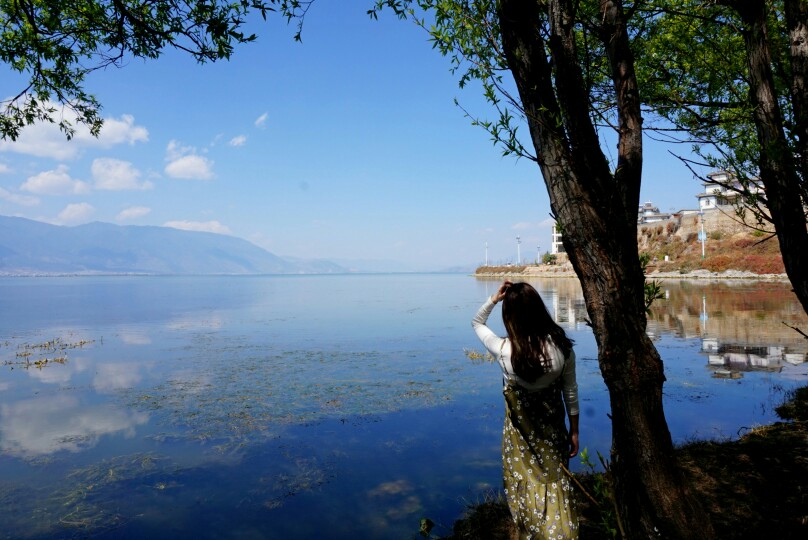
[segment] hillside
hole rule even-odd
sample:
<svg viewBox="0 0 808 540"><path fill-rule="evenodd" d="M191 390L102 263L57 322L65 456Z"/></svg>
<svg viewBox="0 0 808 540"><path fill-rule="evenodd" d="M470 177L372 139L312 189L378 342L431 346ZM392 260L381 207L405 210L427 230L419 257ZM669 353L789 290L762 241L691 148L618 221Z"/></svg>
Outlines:
<svg viewBox="0 0 808 540"><path fill-rule="evenodd" d="M0 216L0 274L12 275L49 274L83 274L98 273L127 274L270 274L347 272L343 267L327 261L288 261L242 239L211 233L186 231L164 227L142 226L121 226L98 222L72 227L57 226L21 218Z"/></svg>
<svg viewBox="0 0 808 540"><path fill-rule="evenodd" d="M698 215L685 215L679 220L672 219L663 222L638 225L637 238L639 254L649 254L651 261L647 268L647 274L652 277L656 273L688 274L692 272L703 271L719 273L731 271L761 275L784 274L785 270L777 239L772 233L758 231L739 223L734 216L715 211L705 215L705 227L704 258L702 258L702 244L697 237L701 226ZM563 254L558 263L549 265L483 266L477 268L475 274L481 276L571 277L575 275L571 265Z"/></svg>
<svg viewBox="0 0 808 540"><path fill-rule="evenodd" d="M702 258L702 244L697 237L701 226L697 215L682 216L681 222L670 221L657 224L646 224L638 227L638 245L640 253L648 253L652 260L647 272L687 272L702 269L712 272L723 272L729 270L745 271L757 274L780 274L785 272L777 239L772 234L754 230L737 222L736 217L718 212L705 214L704 228L706 236L704 244L704 258Z"/></svg>

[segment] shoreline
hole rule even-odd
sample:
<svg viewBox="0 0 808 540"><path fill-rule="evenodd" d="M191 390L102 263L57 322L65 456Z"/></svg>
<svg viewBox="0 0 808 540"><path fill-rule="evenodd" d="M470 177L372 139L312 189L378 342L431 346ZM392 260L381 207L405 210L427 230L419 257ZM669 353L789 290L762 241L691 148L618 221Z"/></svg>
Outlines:
<svg viewBox="0 0 808 540"><path fill-rule="evenodd" d="M675 272L651 271L646 274L646 279L657 280L743 280L758 281L789 281L787 274L757 274L748 271L728 270L721 272L713 272L703 269L698 269L687 272L673 271ZM578 278L570 265L546 267L538 266L517 267L512 271L497 269L497 271L488 272L478 269L472 276L476 278L565 278Z"/></svg>
<svg viewBox="0 0 808 540"><path fill-rule="evenodd" d="M808 481L808 461L798 458L808 453L808 386L802 386L785 395L783 403L775 408L780 421L753 427L736 439L715 440L707 436L676 446L674 451L681 470L690 480L695 500L704 507L715 529L716 538L744 540L750 538L804 538L808 527L808 516L805 509L806 497L803 487ZM481 503L469 505L465 513L454 523L452 534L441 538L445 540L475 539L496 540L510 540L516 536L504 493L496 490ZM612 540L617 524L612 513L600 509L611 507L608 495L596 490L596 486L610 482L604 473L593 471L574 474L588 491L597 497L599 506L592 504L577 490L581 538Z"/></svg>

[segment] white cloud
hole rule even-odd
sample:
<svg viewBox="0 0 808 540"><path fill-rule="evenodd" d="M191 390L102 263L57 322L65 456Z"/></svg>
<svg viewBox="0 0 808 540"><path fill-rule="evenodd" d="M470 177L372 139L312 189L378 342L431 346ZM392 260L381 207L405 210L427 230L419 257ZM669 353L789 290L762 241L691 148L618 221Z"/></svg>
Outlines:
<svg viewBox="0 0 808 540"><path fill-rule="evenodd" d="M140 218L150 213L151 209L147 207L139 206L133 206L135 207L130 207L123 210L116 216L116 221L126 221Z"/></svg>
<svg viewBox="0 0 808 540"><path fill-rule="evenodd" d="M108 148L115 145L126 143L132 145L138 142L148 142L148 131L145 127L136 125L132 115L124 114L119 119L111 118L105 118L104 123L98 138L93 137L87 129L77 130L76 139L93 146L99 146L103 148Z"/></svg>
<svg viewBox="0 0 808 540"><path fill-rule="evenodd" d="M138 142L148 142L148 132L146 128L135 124L134 116L124 114L119 118L104 118L104 124L98 137L93 137L87 127L78 123L75 114L51 102L50 105L57 108L56 117L63 115L75 128L74 138L69 142L56 124L41 122L24 128L16 141L5 140L0 142L0 151L9 151L32 156L50 158L58 160L75 159L86 147L106 148L125 143L132 145Z"/></svg>
<svg viewBox="0 0 808 540"><path fill-rule="evenodd" d="M246 144L247 138L246 136L242 135L238 135L230 140L229 143L230 146L238 147L243 145Z"/></svg>
<svg viewBox="0 0 808 540"><path fill-rule="evenodd" d="M98 158L93 161L91 168L95 188L102 190L142 190L151 189L154 185L149 181L140 181L141 172L129 162L110 158Z"/></svg>
<svg viewBox="0 0 808 540"><path fill-rule="evenodd" d="M198 155L195 148L191 147L181 146L178 141L174 140L169 142L166 151L166 160L169 162L164 169L167 175L174 178L208 180L214 177L212 169L213 165L213 161L203 156Z"/></svg>
<svg viewBox="0 0 808 540"><path fill-rule="evenodd" d="M42 195L62 195L81 194L88 193L90 189L89 185L82 181L71 178L68 172L69 168L65 165L60 165L55 169L46 171L30 177L21 185L20 190Z"/></svg>
<svg viewBox="0 0 808 540"><path fill-rule="evenodd" d="M169 163L165 168L165 172L169 177L184 179L196 179L205 180L213 178L212 166L213 162L205 157L197 155L189 155L177 159Z"/></svg>
<svg viewBox="0 0 808 540"><path fill-rule="evenodd" d="M547 218L540 222L540 227L552 227L557 222L552 218Z"/></svg>
<svg viewBox="0 0 808 540"><path fill-rule="evenodd" d="M188 154L195 153L195 149L190 146L183 146L176 140L171 140L168 144L166 150L166 161L172 161L178 159Z"/></svg>
<svg viewBox="0 0 808 540"><path fill-rule="evenodd" d="M40 200L36 197L16 194L8 191L1 187L0 188L0 199L5 200L17 205L24 206L35 206L39 204Z"/></svg>
<svg viewBox="0 0 808 540"><path fill-rule="evenodd" d="M231 234L230 229L226 226L217 221L200 222L183 220L164 222L164 226L188 231L207 232L222 234Z"/></svg>
<svg viewBox="0 0 808 540"><path fill-rule="evenodd" d="M256 119L254 123L256 127L264 127L268 117L268 112L265 112Z"/></svg>
<svg viewBox="0 0 808 540"><path fill-rule="evenodd" d="M88 203L68 204L57 217L57 223L65 225L69 225L82 223L88 221L95 211L94 207Z"/></svg>
<svg viewBox="0 0 808 540"><path fill-rule="evenodd" d="M10 167L8 165L1 163L0 164L0 174L6 174L12 172Z"/></svg>

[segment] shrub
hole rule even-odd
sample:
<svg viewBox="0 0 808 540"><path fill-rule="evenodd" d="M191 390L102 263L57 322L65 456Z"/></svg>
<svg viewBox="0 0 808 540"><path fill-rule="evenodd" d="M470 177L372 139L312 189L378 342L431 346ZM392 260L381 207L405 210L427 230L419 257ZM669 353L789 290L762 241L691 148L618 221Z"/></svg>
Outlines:
<svg viewBox="0 0 808 540"><path fill-rule="evenodd" d="M698 233L692 232L688 234L686 239L686 243L692 243L696 241L698 237Z"/></svg>
<svg viewBox="0 0 808 540"><path fill-rule="evenodd" d="M745 255L738 263L739 270L746 270L758 274L780 274L785 272L784 266L781 255Z"/></svg>
<svg viewBox="0 0 808 540"><path fill-rule="evenodd" d="M712 240L719 240L723 237L721 231L713 231L709 234L709 238Z"/></svg>
<svg viewBox="0 0 808 540"><path fill-rule="evenodd" d="M734 246L739 249L745 249L750 247L754 245L756 241L750 238L739 238L734 242Z"/></svg>
<svg viewBox="0 0 808 540"><path fill-rule="evenodd" d="M675 222L671 221L669 221L666 226L666 230L668 235L671 235L676 232L677 228L677 226Z"/></svg>
<svg viewBox="0 0 808 540"><path fill-rule="evenodd" d="M527 267L524 265L501 265L499 266L480 266L475 270L475 274L485 274L508 273L512 273L516 274L523 273Z"/></svg>
<svg viewBox="0 0 808 540"><path fill-rule="evenodd" d="M706 269L712 272L723 272L730 268L733 261L732 257L725 255L717 255L702 261L702 268Z"/></svg>

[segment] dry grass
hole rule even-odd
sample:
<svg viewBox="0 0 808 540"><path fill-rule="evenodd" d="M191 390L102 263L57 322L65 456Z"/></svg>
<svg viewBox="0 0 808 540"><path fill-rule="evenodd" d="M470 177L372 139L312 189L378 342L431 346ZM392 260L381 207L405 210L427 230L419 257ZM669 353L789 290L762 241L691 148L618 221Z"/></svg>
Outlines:
<svg viewBox="0 0 808 540"><path fill-rule="evenodd" d="M721 234L707 240L705 247L705 258L702 260L702 246L695 236L661 235L650 238L640 243L640 251L649 254L654 262L652 266L657 270L667 272L686 272L699 269L704 269L714 272L722 272L728 270L747 271L758 274L781 274L785 272L782 258L776 238L757 237L753 232L740 232L731 235ZM670 260L665 262L665 256Z"/></svg>

